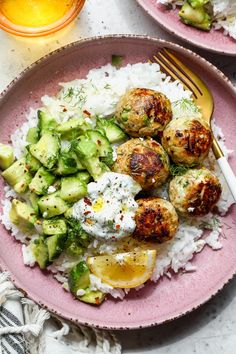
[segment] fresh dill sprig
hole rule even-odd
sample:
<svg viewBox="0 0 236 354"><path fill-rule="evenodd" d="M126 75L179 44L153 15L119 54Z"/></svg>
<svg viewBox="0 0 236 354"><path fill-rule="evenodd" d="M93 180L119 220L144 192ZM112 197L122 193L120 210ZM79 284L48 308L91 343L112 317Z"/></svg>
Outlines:
<svg viewBox="0 0 236 354"><path fill-rule="evenodd" d="M64 99L67 98L72 98L74 94L74 90L71 86L67 91L64 97Z"/></svg>
<svg viewBox="0 0 236 354"><path fill-rule="evenodd" d="M170 172L173 177L182 175L186 173L189 169L189 167L182 165L171 164L170 167Z"/></svg>

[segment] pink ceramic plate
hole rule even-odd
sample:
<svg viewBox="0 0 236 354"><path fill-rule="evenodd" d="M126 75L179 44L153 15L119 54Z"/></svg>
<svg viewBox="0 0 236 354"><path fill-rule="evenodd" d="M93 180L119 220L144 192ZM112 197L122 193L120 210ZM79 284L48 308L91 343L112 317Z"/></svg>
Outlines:
<svg viewBox="0 0 236 354"><path fill-rule="evenodd" d="M232 55L236 55L236 40L235 40L228 36L225 36L222 31L217 31L212 29L210 32L205 32L183 24L180 20L178 14L178 10L169 10L166 6L159 4L157 6L156 0L136 0L144 9L147 13L151 16L163 27L170 33L179 37L182 39L199 47L216 52L223 54Z"/></svg>
<svg viewBox="0 0 236 354"><path fill-rule="evenodd" d="M0 229L0 264L3 269L9 271L17 287L23 289L28 296L51 311L64 317L80 323L103 328L111 328L115 329L144 327L162 323L180 316L194 309L208 300L230 280L236 271L236 247L235 228L236 208L235 206L225 218L225 226L224 233L226 237L223 241L223 249L217 252L206 248L194 258L194 263L198 268L197 272L176 275L170 280L164 278L156 284L148 284L139 292L131 291L124 301L117 301L110 299L99 307L93 307L74 300L70 294L63 290L59 283L48 274L40 271L38 267L31 269L23 265L20 244L14 240L1 224ZM40 97L45 94L54 95L59 89L58 83L84 77L89 69L103 65L111 61L111 54L124 55L124 63L146 62L159 48L166 47L176 50L178 56L203 78L213 93L215 101L215 116L218 123L223 129L227 139L227 146L231 149L236 149L236 121L234 120L236 108L236 93L232 86L222 73L205 60L188 50L174 44L153 38L129 36L114 36L84 40L67 46L49 55L35 63L12 82L0 99L0 141L7 143L10 138L10 134L25 120L25 116L31 106L36 107L40 106ZM3 198L3 181L0 180L0 197ZM232 166L236 171L236 156L231 161Z"/></svg>

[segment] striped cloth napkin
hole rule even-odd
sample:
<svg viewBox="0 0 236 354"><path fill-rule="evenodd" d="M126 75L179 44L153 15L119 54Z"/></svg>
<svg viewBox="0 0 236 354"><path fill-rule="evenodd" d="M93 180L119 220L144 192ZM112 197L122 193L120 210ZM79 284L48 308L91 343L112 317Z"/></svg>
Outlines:
<svg viewBox="0 0 236 354"><path fill-rule="evenodd" d="M9 300L10 299L6 302L5 306L1 306L0 311L0 331L9 327L23 327L23 315L21 305L17 298ZM2 353L6 354L10 353L14 353L23 354L27 353L27 347L25 337L23 333L15 334L11 334L10 333L1 336L1 345ZM15 313L19 316L17 317L13 314Z"/></svg>
<svg viewBox="0 0 236 354"><path fill-rule="evenodd" d="M32 301L24 297L22 293L16 289L10 280L7 273L0 273L0 354L78 354L82 353L93 354L121 354L121 347L112 331L105 331L72 324L72 323L50 314Z"/></svg>

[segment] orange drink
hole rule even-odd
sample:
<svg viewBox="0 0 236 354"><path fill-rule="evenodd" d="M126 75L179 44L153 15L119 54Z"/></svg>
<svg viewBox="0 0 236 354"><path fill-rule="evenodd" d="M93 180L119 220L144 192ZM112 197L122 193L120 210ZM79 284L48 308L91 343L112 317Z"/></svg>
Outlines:
<svg viewBox="0 0 236 354"><path fill-rule="evenodd" d="M36 36L48 34L60 29L73 20L81 9L85 1L85 0L80 1L76 0L0 0L0 27L12 33L25 36Z"/></svg>

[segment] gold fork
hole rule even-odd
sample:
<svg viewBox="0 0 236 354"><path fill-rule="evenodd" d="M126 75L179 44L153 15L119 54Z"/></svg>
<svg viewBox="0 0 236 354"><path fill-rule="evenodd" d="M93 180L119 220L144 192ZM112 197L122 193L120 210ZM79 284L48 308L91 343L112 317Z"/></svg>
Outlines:
<svg viewBox="0 0 236 354"><path fill-rule="evenodd" d="M201 108L203 119L210 125L214 109L214 102L213 97L211 93L202 80L194 73L184 64L171 52L165 48L157 53L154 57L155 61L159 64L162 69L175 80L181 81L184 87L192 92L192 97L196 104ZM233 196L236 202L236 178L232 169L229 164L220 147L217 141L213 135L213 140L212 149L215 156L219 165Z"/></svg>

